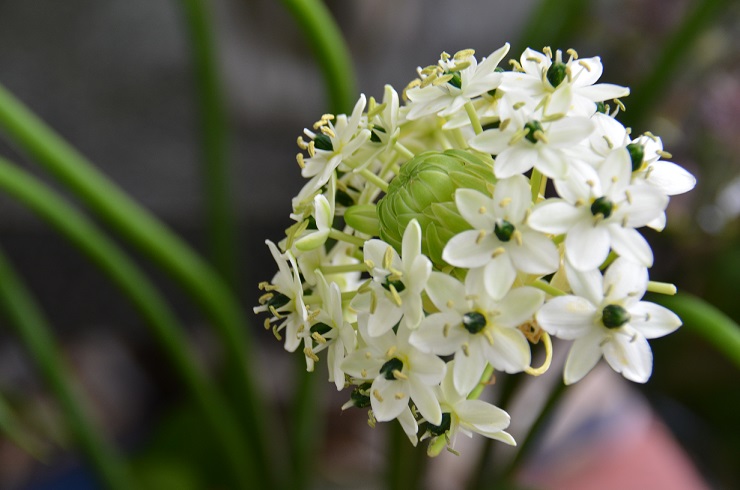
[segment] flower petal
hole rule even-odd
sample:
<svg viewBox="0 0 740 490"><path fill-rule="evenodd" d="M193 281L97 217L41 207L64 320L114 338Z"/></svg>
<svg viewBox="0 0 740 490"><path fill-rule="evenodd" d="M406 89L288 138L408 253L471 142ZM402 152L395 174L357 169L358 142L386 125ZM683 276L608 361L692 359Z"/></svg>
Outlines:
<svg viewBox="0 0 740 490"><path fill-rule="evenodd" d="M576 224L582 218L583 214L580 209L561 199L549 199L538 205L534 208L527 221L527 224L534 229L541 232L553 234L564 234Z"/></svg>
<svg viewBox="0 0 740 490"><path fill-rule="evenodd" d="M537 321L545 331L562 339L573 339L585 336L595 328L595 320L597 316L597 308L587 300L581 297L568 295L553 298L543 305L536 315Z"/></svg>
<svg viewBox="0 0 740 490"><path fill-rule="evenodd" d="M479 382L486 366L486 361L481 349L480 342L469 343L467 356L461 348L455 353L455 360L453 378L455 388L458 392L467 394L471 392Z"/></svg>
<svg viewBox="0 0 740 490"><path fill-rule="evenodd" d="M652 352L645 337L635 331L633 336L629 337L625 335L613 335L610 341L603 346L604 357L612 368L617 372L622 374L625 378L638 383L645 383L649 378L652 372Z"/></svg>
<svg viewBox="0 0 740 490"><path fill-rule="evenodd" d="M509 146L496 156L494 163L494 174L499 179L504 179L515 175L524 173L533 167L538 158L538 151L534 146L530 145L526 146L517 145L515 146Z"/></svg>
<svg viewBox="0 0 740 490"><path fill-rule="evenodd" d="M531 353L528 341L522 332L518 329L502 328L494 328L492 331L493 341L493 345L488 344L487 342L483 344L488 362L496 369L510 373L515 373L520 372L531 365Z"/></svg>
<svg viewBox="0 0 740 490"><path fill-rule="evenodd" d="M506 429L509 425L511 420L509 414L503 410L491 404L481 400L465 400L455 405L454 409L460 419L462 424L473 426L477 429L489 432L496 432Z"/></svg>
<svg viewBox="0 0 740 490"><path fill-rule="evenodd" d="M513 224L521 223L524 220L527 209L531 207L530 188L530 184L527 178L522 175L516 175L506 179L500 180L496 183L493 194L493 200L489 202L493 207L493 214L500 219L504 219ZM490 223L488 229L492 229L494 223Z"/></svg>
<svg viewBox="0 0 740 490"><path fill-rule="evenodd" d="M605 227L598 224L594 224L591 220L584 220L577 223L568 233L565 241L566 255L571 264L578 270L589 270L597 268L606 260L610 249L610 234Z"/></svg>
<svg viewBox="0 0 740 490"><path fill-rule="evenodd" d="M405 408L407 408L409 399L408 382L403 380L389 380L382 376L377 376L372 384L370 397L373 413L376 419L381 422L392 420L402 413Z"/></svg>
<svg viewBox="0 0 740 490"><path fill-rule="evenodd" d="M657 338L671 333L680 327L682 323L680 318L674 313L668 309L659 305L653 303L641 301L629 307L629 312L631 316L630 325L648 339Z"/></svg>
<svg viewBox="0 0 740 490"><path fill-rule="evenodd" d="M431 274L426 286L426 291L434 305L442 311L454 311L465 312L467 309L467 303L465 289L464 285L459 281L453 277L434 270Z"/></svg>
<svg viewBox="0 0 740 490"><path fill-rule="evenodd" d="M489 261L484 270L484 283L486 291L492 298L497 299L503 298L510 290L516 278L516 271L512 263L508 253L502 253Z"/></svg>
<svg viewBox="0 0 740 490"><path fill-rule="evenodd" d="M639 232L632 228L622 227L616 224L608 225L609 234L611 238L611 245L615 252L622 257L646 267L651 267L653 263L653 255L651 247L645 239Z"/></svg>
<svg viewBox="0 0 740 490"><path fill-rule="evenodd" d="M597 363L602 356L602 351L600 345L603 338L603 332L596 330L589 334L589 335L576 339L572 346L565 364L564 373L564 383L567 385L573 384L583 378Z"/></svg>
<svg viewBox="0 0 740 490"><path fill-rule="evenodd" d="M480 240L480 236L481 231L475 230L468 230L454 236L448 242L443 250L442 259L450 264L457 267L472 268L486 265L489 261L497 241L492 233L485 235Z"/></svg>
<svg viewBox="0 0 740 490"><path fill-rule="evenodd" d="M409 340L412 345L421 351L441 355L452 355L468 337L467 332L459 326L461 319L459 313L447 312L430 314L423 320L417 329L412 332Z"/></svg>
<svg viewBox="0 0 740 490"><path fill-rule="evenodd" d="M455 203L460 214L473 228L485 230L492 230L495 222L495 217L491 212L494 206L494 202L491 198L480 192L473 189L460 188L455 191Z"/></svg>
<svg viewBox="0 0 740 490"><path fill-rule="evenodd" d="M436 397L431 387L423 383L413 375L409 377L409 383L410 395L412 400L423 417L429 422L434 425L440 425L442 421L442 413L439 402Z"/></svg>

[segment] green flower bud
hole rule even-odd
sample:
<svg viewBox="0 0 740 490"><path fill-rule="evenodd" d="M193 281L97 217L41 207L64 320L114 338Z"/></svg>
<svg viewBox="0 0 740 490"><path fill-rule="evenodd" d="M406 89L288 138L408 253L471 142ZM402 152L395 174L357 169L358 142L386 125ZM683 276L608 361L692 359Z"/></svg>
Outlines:
<svg viewBox="0 0 740 490"><path fill-rule="evenodd" d="M602 197L595 199L590 208L592 215L596 216L600 214L605 218L608 218L611 214L613 210L613 203L606 197Z"/></svg>
<svg viewBox="0 0 740 490"><path fill-rule="evenodd" d="M330 138L326 134L320 133L315 136L314 141L315 147L322 150L333 151L333 145Z"/></svg>
<svg viewBox="0 0 740 490"><path fill-rule="evenodd" d="M558 87L566 77L567 71L567 65L558 61L554 61L551 65L547 71L546 76L548 80L553 87Z"/></svg>
<svg viewBox="0 0 740 490"><path fill-rule="evenodd" d="M374 236L379 236L380 230L380 225L375 204L367 204L365 205L358 205L352 206L346 209L344 215L344 222L359 232Z"/></svg>
<svg viewBox="0 0 740 490"><path fill-rule="evenodd" d="M418 155L401 166L400 172L389 184L388 192L377 204L377 215L379 219L380 238L390 244L400 253L403 234L409 222L415 218L422 228L422 253L428 256L438 268L446 265L442 258L442 250L451 237L471 227L460 215L454 203L454 193L459 188L470 188L488 194L487 184L494 184L492 165L471 154L460 150L448 150L444 152L426 152Z"/></svg>

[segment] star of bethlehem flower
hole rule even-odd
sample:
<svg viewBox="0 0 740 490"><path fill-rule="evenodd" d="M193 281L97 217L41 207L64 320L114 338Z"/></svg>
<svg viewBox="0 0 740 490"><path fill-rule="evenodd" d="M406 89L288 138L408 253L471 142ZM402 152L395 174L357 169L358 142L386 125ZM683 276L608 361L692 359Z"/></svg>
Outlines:
<svg viewBox="0 0 740 490"><path fill-rule="evenodd" d="M479 60L471 49L441 56L437 63L417 71L418 76L401 94L386 84L380 101L360 96L350 115L325 115L298 139L298 163L306 182L292 201L291 224L279 243L266 242L278 269L271 281L259 283L263 292L254 313L266 315L265 324L291 353L301 347L308 371L325 362L328 379L338 390L349 389L348 401L341 407L367 409L369 425L397 420L413 445L425 439L432 457L446 447L453 452L457 435L476 433L512 445L509 414L481 399L490 384L511 372L537 376L550 369L554 346L551 336L572 341L564 370L564 381L570 385L585 376L601 358L627 379L644 383L652 373L652 354L647 340L673 332L681 321L668 309L640 300L647 289L668 294L676 287L648 281L647 268L657 259L639 228L664 229L669 198L692 189L695 177L672 161L660 138L647 131L636 137L618 119L628 88L599 82L603 68L599 57L581 58L573 51L526 50L508 71L499 66L509 50L508 44ZM544 345L545 361L538 367L531 367L533 344Z"/></svg>
<svg viewBox="0 0 740 490"><path fill-rule="evenodd" d="M566 268L568 280L575 294L551 298L537 313L537 321L544 330L560 338L574 340L565 365L564 380L566 384L575 383L588 373L603 356L612 368L629 380L641 383L648 381L652 371L652 353L647 340L663 336L673 332L681 325L681 320L668 309L650 302L640 301L646 290L648 279L647 268L618 257L609 267L603 277L598 270L584 272L571 268Z"/></svg>

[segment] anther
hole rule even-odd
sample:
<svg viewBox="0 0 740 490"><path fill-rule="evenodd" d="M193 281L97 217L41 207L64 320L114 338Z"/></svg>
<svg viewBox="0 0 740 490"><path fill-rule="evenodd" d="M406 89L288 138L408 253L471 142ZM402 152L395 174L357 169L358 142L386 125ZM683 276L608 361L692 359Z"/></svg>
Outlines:
<svg viewBox="0 0 740 490"><path fill-rule="evenodd" d="M373 395L379 402L383 402L383 398L380 393L376 388L374 391L373 389Z"/></svg>
<svg viewBox="0 0 740 490"><path fill-rule="evenodd" d="M305 164L304 157L302 153L298 153L296 156L296 160L298 164L301 169L305 168Z"/></svg>

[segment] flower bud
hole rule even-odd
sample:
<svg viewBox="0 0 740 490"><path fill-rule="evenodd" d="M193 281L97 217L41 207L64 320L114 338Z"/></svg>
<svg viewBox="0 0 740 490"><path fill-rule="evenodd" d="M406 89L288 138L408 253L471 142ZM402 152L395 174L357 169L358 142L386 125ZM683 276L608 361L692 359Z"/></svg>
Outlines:
<svg viewBox="0 0 740 490"><path fill-rule="evenodd" d="M494 182L492 165L483 161L471 153L459 150L448 150L444 152L426 152L418 155L404 164L396 177L390 182L388 192L378 203L377 209L380 228L380 237L395 248L400 254L403 234L409 222L416 218L422 229L422 252L430 258L436 266L443 267L442 252L447 241L456 234L471 227L459 214L454 202L455 191L459 188L471 188L488 194L487 185Z"/></svg>

